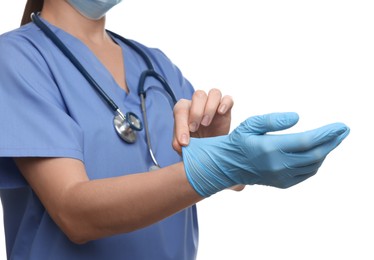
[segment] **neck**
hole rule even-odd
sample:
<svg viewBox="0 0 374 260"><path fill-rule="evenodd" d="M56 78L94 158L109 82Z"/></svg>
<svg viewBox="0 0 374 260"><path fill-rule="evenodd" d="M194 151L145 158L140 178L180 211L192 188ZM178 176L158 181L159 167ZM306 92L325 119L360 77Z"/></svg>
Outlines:
<svg viewBox="0 0 374 260"><path fill-rule="evenodd" d="M82 15L69 4L65 1L45 1L43 8L41 12L41 17L48 21L50 23L72 35L85 42L91 42L97 44L105 43L110 39L105 30L105 17L98 20L91 20L87 18Z"/></svg>

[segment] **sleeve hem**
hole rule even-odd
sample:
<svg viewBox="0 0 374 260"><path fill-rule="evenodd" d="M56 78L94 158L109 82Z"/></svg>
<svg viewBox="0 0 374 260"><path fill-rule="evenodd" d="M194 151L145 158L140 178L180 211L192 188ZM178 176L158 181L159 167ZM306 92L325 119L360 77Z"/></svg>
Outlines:
<svg viewBox="0 0 374 260"><path fill-rule="evenodd" d="M64 157L76 159L83 161L83 155L82 151L74 149L17 149L11 148L13 149L0 149L0 157L16 157L14 158L23 157L49 157L47 158L56 157Z"/></svg>

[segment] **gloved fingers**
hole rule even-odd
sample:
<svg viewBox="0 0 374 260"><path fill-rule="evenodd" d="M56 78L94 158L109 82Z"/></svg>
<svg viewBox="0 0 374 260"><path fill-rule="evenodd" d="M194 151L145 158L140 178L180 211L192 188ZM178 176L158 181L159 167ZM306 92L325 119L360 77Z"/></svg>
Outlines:
<svg viewBox="0 0 374 260"><path fill-rule="evenodd" d="M304 153L304 155L308 153L310 153L310 157L311 157L313 161L313 157L317 160L320 158L324 158L342 142L349 133L349 128L346 128L344 132L343 132L339 135L331 140L327 142L325 142L319 145L308 152Z"/></svg>
<svg viewBox="0 0 374 260"><path fill-rule="evenodd" d="M295 185L309 178L317 173L318 169L318 167L314 167L311 165L312 166L301 169L292 169L288 171L280 173L276 175L269 178L264 179L256 183L258 184L276 187L285 189Z"/></svg>
<svg viewBox="0 0 374 260"><path fill-rule="evenodd" d="M321 166L324 161L325 157L321 159L310 163L311 164L297 165L297 164L292 167L291 169L291 166L287 172L288 175L294 177L294 178L300 176L306 175L312 172L316 172Z"/></svg>
<svg viewBox="0 0 374 260"><path fill-rule="evenodd" d="M285 165L288 170L289 168L289 172L301 172L298 174L303 174L306 172L310 172L312 167L314 167L319 164L321 164L324 159L326 158L326 154L324 154L320 151L313 150L309 150L309 151L298 153L290 153L286 154L287 158L286 160L285 158Z"/></svg>
<svg viewBox="0 0 374 260"><path fill-rule="evenodd" d="M307 151L300 152L296 153L284 153L287 157L285 161L287 162L287 168L292 169L306 169L309 167L313 167L316 165L321 164L328 154L340 144L343 138L336 138L329 142L324 143ZM306 170L309 171L311 170Z"/></svg>
<svg viewBox="0 0 374 260"><path fill-rule="evenodd" d="M315 170L310 172L298 175L296 175L290 182L283 184L284 185L278 188L288 188L296 185L304 181L313 176L317 173L318 170Z"/></svg>
<svg viewBox="0 0 374 260"><path fill-rule="evenodd" d="M287 112L283 113L273 113L262 115L254 116L249 118L241 123L239 127L235 129L235 131L241 133L264 134L268 132L284 130L293 126L298 122L299 118L298 114L293 112Z"/></svg>
<svg viewBox="0 0 374 260"><path fill-rule="evenodd" d="M349 134L349 128L345 124L341 123L334 123L319 128L300 133L283 135L278 136L278 144L280 149L285 152L291 153L306 152L312 149L327 143L334 141L335 147Z"/></svg>
<svg viewBox="0 0 374 260"><path fill-rule="evenodd" d="M299 152L293 153L284 153L285 156L287 156L287 168L292 169L296 169L296 173L299 170L301 175L305 172L309 172L312 171L314 167L320 167L320 166L328 154L338 146L344 139L349 133L349 128L347 131L337 137L336 137L328 142L323 143L318 146L306 151Z"/></svg>

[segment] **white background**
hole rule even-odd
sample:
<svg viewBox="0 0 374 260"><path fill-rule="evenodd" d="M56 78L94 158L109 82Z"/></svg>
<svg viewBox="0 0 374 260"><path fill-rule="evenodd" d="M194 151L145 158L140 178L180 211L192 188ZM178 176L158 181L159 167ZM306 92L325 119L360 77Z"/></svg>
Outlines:
<svg viewBox="0 0 374 260"><path fill-rule="evenodd" d="M234 97L233 127L251 115L273 112L294 111L300 114L300 122L288 132L299 132L337 121L345 122L351 129L351 135L334 151L329 155L316 176L299 185L286 190L257 186L250 186L240 193L225 191L199 203L200 241L198 260L223 259L288 259L374 259L373 166L373 99L371 94L374 84L374 1L318 0L309 1L273 0L264 1L242 0L191 0L187 1L173 0L125 0L108 14L107 27L126 37L135 39L151 47L158 47L168 55L197 89L217 88ZM0 2L0 34L18 26L23 9L24 1L4 1ZM4 239L0 239L0 259L5 258Z"/></svg>

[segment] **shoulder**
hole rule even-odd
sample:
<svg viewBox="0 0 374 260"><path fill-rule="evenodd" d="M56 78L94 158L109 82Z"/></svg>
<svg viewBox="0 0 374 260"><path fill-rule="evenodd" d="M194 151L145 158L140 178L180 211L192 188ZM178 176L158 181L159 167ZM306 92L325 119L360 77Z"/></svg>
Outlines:
<svg viewBox="0 0 374 260"><path fill-rule="evenodd" d="M135 42L143 51L150 59L154 66L156 71L162 75L168 82L172 86L175 93L177 99L182 98L191 98L194 89L191 83L185 77L180 69L161 49L153 47L149 47L141 43Z"/></svg>
<svg viewBox="0 0 374 260"><path fill-rule="evenodd" d="M59 94L58 90L54 83L53 73L50 68L52 54L48 54L51 49L46 40L46 38L34 24L30 23L19 28L0 35L0 92L3 96L5 92L14 96L26 95L30 96L32 92L42 96L47 96L54 100Z"/></svg>
<svg viewBox="0 0 374 260"><path fill-rule="evenodd" d="M162 67L165 66L174 66L173 62L172 62L166 54L158 48L147 45L139 42L135 40L126 38L127 41L134 45L138 48L145 54L146 54L153 64L154 65Z"/></svg>
<svg viewBox="0 0 374 260"><path fill-rule="evenodd" d="M35 41L37 37L36 30L38 29L31 23L25 25L11 31L9 31L0 35L0 44L2 48L0 50L1 53L5 53L5 50L22 47L24 48L28 47L31 43Z"/></svg>
<svg viewBox="0 0 374 260"><path fill-rule="evenodd" d="M42 37L41 33L36 27L36 26L30 23L14 30L5 33L0 36L0 67L5 66L8 68L16 67L16 68L20 69L20 66L26 66L29 64L35 65L36 63L39 66L44 63L42 52L40 50L41 46L45 45L45 37Z"/></svg>
<svg viewBox="0 0 374 260"><path fill-rule="evenodd" d="M0 73L9 73L19 75L19 74L31 76L30 75L36 76L39 75L51 76L50 67L50 63L55 61L56 54L49 40L39 28L33 23L29 23L14 30L13 30L0 35Z"/></svg>
<svg viewBox="0 0 374 260"><path fill-rule="evenodd" d="M167 79L172 84L175 86L181 85L180 86L184 87L187 85L193 92L193 89L188 80L184 76L179 68L169 57L165 52L158 48L148 46L137 41L131 39L127 39L139 48L150 60L155 68L155 70Z"/></svg>

